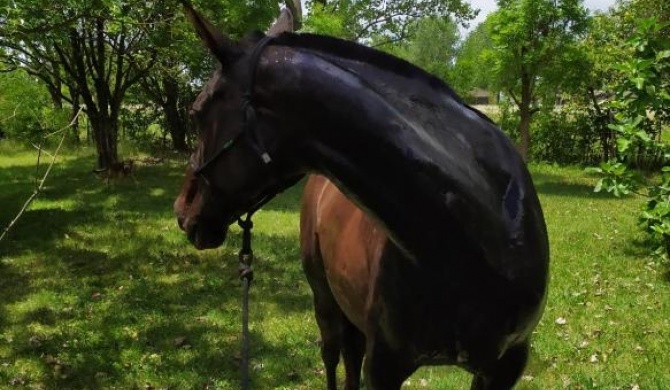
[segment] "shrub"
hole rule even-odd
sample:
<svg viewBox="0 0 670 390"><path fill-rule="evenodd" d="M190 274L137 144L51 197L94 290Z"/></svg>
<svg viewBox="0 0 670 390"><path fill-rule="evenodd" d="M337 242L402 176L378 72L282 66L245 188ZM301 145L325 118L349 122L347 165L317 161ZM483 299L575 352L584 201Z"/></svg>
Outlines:
<svg viewBox="0 0 670 390"><path fill-rule="evenodd" d="M587 109L575 104L568 104L555 109L551 107L541 110L534 115L531 130L532 140L530 154L531 160L563 164L576 164L591 163L600 159L599 144L600 140L598 128L594 123L593 117ZM513 106L503 102L501 106L500 127L511 137L514 142L518 142L519 137L518 130L519 118Z"/></svg>
<svg viewBox="0 0 670 390"><path fill-rule="evenodd" d="M69 114L68 110L60 109L54 109L48 93L38 82L21 70L8 73L0 73L0 126L5 137L24 142L39 142L43 136L63 127L67 122Z"/></svg>

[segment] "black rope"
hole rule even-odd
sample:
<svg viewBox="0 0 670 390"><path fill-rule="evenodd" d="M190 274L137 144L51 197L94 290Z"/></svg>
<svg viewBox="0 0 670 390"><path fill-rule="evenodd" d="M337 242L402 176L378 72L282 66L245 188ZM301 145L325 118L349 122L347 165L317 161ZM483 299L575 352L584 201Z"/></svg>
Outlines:
<svg viewBox="0 0 670 390"><path fill-rule="evenodd" d="M242 384L242 390L248 390L250 381L249 368L249 290L254 277L252 265L253 259L253 252L251 246L251 231L253 227L252 215L281 191L294 185L303 175L297 175L274 185L270 188L257 204L248 210L245 218L239 217L237 223L243 231L242 246L238 256L239 262L239 276L243 283L242 304L242 354L241 358ZM248 86L243 98L242 109L244 117L244 124L241 134L245 134L251 138L251 144L262 159L264 163L268 164L272 161L260 139L257 138L256 130L258 118L253 103L253 89L255 82L255 75L261 53L266 46L271 43L273 38L268 36L262 39L256 46L251 56L251 66ZM194 171L198 173L220 156L226 149L227 142L213 157Z"/></svg>
<svg viewBox="0 0 670 390"><path fill-rule="evenodd" d="M242 379L242 390L248 390L250 381L249 368L249 291L253 277L253 270L252 266L253 256L253 252L251 248L251 230L253 226L251 219L252 213L248 213L245 219L239 218L237 223L243 230L242 247L238 255L239 263L239 276L243 283L242 306L242 359L241 363Z"/></svg>

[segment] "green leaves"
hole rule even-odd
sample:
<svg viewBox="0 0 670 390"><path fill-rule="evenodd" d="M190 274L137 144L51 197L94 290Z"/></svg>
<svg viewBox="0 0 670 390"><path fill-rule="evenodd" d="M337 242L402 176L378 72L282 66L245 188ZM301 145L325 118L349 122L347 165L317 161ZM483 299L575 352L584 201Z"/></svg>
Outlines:
<svg viewBox="0 0 670 390"><path fill-rule="evenodd" d="M457 53L452 82L454 87L462 96L466 96L472 92L475 88L479 88L493 92L493 84L491 68L493 67L492 48L491 38L489 32L489 23L488 19L473 30L465 39L461 45Z"/></svg>
<svg viewBox="0 0 670 390"><path fill-rule="evenodd" d="M519 128L522 153L528 153L531 136L527 127L532 118L533 107L542 104L553 106L559 91L568 89L579 84L580 78L584 77L586 64L585 56L578 43L588 24L588 15L581 2L568 0L498 0L499 9L490 17L490 31L492 44L491 55L493 62L491 69L498 90L507 92L519 108L520 122Z"/></svg>
<svg viewBox="0 0 670 390"><path fill-rule="evenodd" d="M459 38L458 27L450 18L434 17L427 17L414 21L409 27L410 33L406 42L400 45L396 44L392 47L392 53L407 60L442 79L451 82L453 66Z"/></svg>
<svg viewBox="0 0 670 390"><path fill-rule="evenodd" d="M460 22L470 20L476 15L468 3L462 0L362 0L358 1L344 0L330 0L326 1L310 0L306 3L310 11L305 22L306 30L322 33L334 33L338 36L353 40L368 42L373 40L379 43L404 41L408 36L408 28L415 20L427 17L444 17L449 16Z"/></svg>
<svg viewBox="0 0 670 390"><path fill-rule="evenodd" d="M604 176L595 187L594 191L607 191L619 196L645 187L648 200L639 218L645 230L663 247L666 254L670 252L670 166L664 166L656 184L649 184L633 172L630 166L639 161L639 156L661 156L667 161L670 156L670 147L658 134L670 111L670 101L668 91L670 87L670 44L658 34L668 27L650 19L642 19L637 22L636 33L626 43L622 52L631 52L632 56L611 67L618 73L618 83L614 84L614 98L608 105L615 113L615 121L607 126L616 132L617 159L603 164L594 170Z"/></svg>
<svg viewBox="0 0 670 390"><path fill-rule="evenodd" d="M587 168L586 171L592 173L596 173L606 176L598 181L594 189L594 192L598 192L605 191L611 193L616 197L620 197L631 193L637 191L640 185L639 178L622 163L615 160L611 160L606 162L601 163L599 167L595 168Z"/></svg>

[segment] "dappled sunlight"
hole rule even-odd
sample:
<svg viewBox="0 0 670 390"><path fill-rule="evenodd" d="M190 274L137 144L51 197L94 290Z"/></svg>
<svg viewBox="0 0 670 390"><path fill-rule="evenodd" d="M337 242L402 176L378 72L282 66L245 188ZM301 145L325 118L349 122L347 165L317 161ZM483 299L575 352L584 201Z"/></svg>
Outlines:
<svg viewBox="0 0 670 390"><path fill-rule="evenodd" d="M161 188L154 188L150 190L150 196L155 197L160 197L166 195L166 193L165 189Z"/></svg>
<svg viewBox="0 0 670 390"><path fill-rule="evenodd" d="M0 293L4 298L0 310L0 359L13 363L0 368L0 384L18 378L33 386L128 388L143 386L185 388L215 385L223 389L239 389L240 311L241 284L237 272L241 230L232 225L227 242L217 250L199 251L193 248L177 225L171 208L183 171L174 164L158 165L137 172L137 184L131 180L107 184L92 175L85 160L67 164L53 178L50 187L27 212L0 247ZM551 281L547 310L534 335L530 364L518 389L535 390L591 381L604 389L626 380L644 384L661 382L634 379L637 372L652 372L659 379L667 376L663 368L670 364L666 351L670 346L665 334L670 316L670 291L665 264L650 256L635 223L641 201L633 197L618 199L591 192L594 179L580 169L533 165L532 169L546 216L552 252ZM299 201L303 189L301 184L285 192L259 212L254 219L255 279L251 288L252 384L254 388L322 389L325 383L310 289L302 272L298 237ZM457 368L425 367L410 377L404 389L467 388L471 376ZM26 178L22 191L1 192L0 200L13 207L21 204L32 182ZM20 175L30 175L31 166L16 168ZM5 219L15 211L4 208L0 213ZM0 168L2 179L16 175ZM606 372L617 372L616 379Z"/></svg>

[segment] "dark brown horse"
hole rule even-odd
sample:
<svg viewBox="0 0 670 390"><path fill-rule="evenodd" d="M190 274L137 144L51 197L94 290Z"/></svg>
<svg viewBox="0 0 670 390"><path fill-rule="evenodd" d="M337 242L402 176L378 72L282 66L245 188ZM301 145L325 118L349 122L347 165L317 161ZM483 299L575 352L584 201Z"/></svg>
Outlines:
<svg viewBox="0 0 670 390"><path fill-rule="evenodd" d="M317 172L327 177L375 222L354 208L332 210L330 222L320 225L319 207L333 207L316 203L316 222L303 232L316 231L306 264L324 337L323 354L328 372L329 389L335 389L333 369L340 349L348 369L347 388L356 388L361 360L367 390L396 390L419 365L455 364L474 374L472 390L511 389L523 372L528 356L531 335L541 315L546 299L549 255L547 235L540 205L527 169L512 144L490 120L464 103L446 84L399 59L353 43L315 35L280 33L282 18L267 36L256 34L233 42L187 5L187 14L220 66L194 103L192 115L202 135L174 208L180 225L196 248L217 248L225 239L229 224L303 174ZM360 218L358 246L333 247L338 232L354 231L354 221ZM340 251L352 261L340 264L325 258ZM323 194L334 192L323 182ZM347 269L330 270L330 263ZM320 184L311 180L308 190Z"/></svg>

